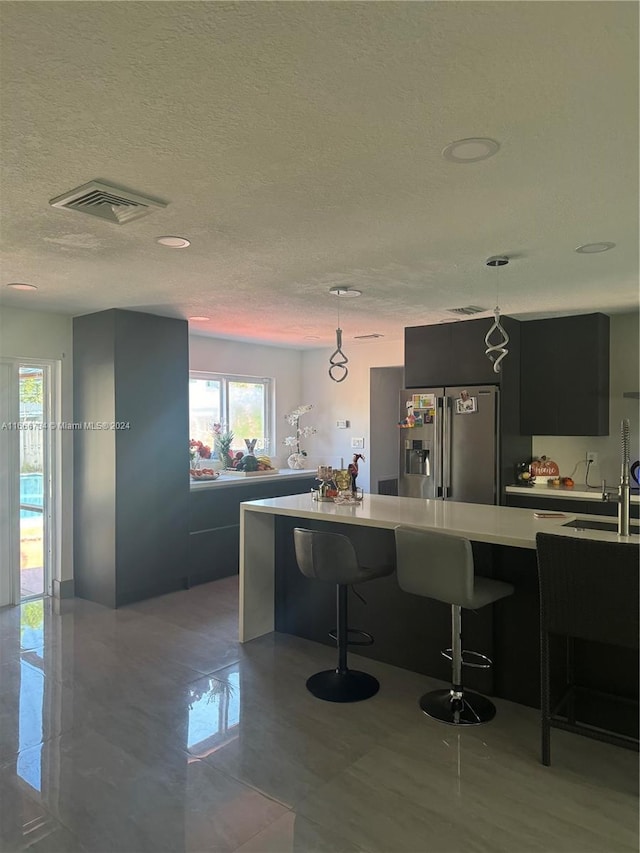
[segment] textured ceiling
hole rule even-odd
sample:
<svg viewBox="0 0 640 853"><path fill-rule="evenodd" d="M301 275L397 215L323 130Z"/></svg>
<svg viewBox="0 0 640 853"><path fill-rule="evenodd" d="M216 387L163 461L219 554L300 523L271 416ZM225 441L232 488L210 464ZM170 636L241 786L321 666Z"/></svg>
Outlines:
<svg viewBox="0 0 640 853"><path fill-rule="evenodd" d="M2 304L76 314L118 306L174 316L208 315L212 320L191 327L218 336L304 347L332 344L339 306L345 341L368 332L398 338L404 327L454 318L445 309L472 304L494 309L497 284L503 312L518 316L628 311L638 305L638 5L634 2L268 2L1 2L1 258L0 297ZM124 226L49 207L48 200L94 178L161 199L168 207ZM449 141L483 135L501 142L497 156L475 164L454 164L440 156ZM154 243L159 235L185 235L193 244L186 250L168 250ZM592 256L574 253L576 245L613 240L615 250ZM327 293L336 284L358 287L364 294L357 300L338 300ZM499 252L513 260L497 273L483 262ZM14 280L38 285L37 293L18 293L3 286Z"/></svg>

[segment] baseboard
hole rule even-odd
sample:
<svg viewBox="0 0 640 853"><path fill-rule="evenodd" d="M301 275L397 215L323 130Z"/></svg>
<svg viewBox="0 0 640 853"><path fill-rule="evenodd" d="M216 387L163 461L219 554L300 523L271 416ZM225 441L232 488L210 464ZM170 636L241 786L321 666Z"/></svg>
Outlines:
<svg viewBox="0 0 640 853"><path fill-rule="evenodd" d="M66 599L75 597L74 580L72 579L61 581L53 579L53 597L61 599Z"/></svg>

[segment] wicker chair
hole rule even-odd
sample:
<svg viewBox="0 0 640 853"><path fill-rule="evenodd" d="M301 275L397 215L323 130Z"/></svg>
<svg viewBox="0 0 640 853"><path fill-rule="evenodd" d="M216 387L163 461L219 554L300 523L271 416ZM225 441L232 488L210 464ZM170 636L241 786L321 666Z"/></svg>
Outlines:
<svg viewBox="0 0 640 853"><path fill-rule="evenodd" d="M574 699L584 689L574 683L573 662L574 639L593 641L631 649L639 649L639 549L635 543L606 542L542 533L537 533L536 540L540 596L540 605L542 764L550 766L550 731L552 727L584 735L609 743L633 749L638 749L638 739L576 722ZM551 708L550 667L550 635L564 636L567 640L567 678L564 692L557 703ZM638 704L636 700L598 692L599 697ZM558 715L562 707L567 709L563 716Z"/></svg>

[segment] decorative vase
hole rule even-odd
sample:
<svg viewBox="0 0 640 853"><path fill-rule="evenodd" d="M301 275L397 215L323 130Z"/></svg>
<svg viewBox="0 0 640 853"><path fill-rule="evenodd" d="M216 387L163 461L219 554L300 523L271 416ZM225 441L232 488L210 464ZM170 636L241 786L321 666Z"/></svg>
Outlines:
<svg viewBox="0 0 640 853"><path fill-rule="evenodd" d="M288 457L287 462L289 468L294 469L305 469L305 455L301 453L293 453Z"/></svg>

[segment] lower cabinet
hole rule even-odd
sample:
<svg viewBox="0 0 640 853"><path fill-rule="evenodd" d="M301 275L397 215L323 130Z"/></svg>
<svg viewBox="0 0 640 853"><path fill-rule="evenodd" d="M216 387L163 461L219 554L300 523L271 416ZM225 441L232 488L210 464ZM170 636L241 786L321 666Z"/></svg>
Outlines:
<svg viewBox="0 0 640 853"><path fill-rule="evenodd" d="M618 511L618 506L616 502L602 502L595 500L583 500L568 498L551 498L537 497L533 495L518 495L507 492L505 502L506 506L537 510L563 512L570 514L608 516L617 517ZM632 502L630 510L630 518L638 518L640 513L640 505Z"/></svg>
<svg viewBox="0 0 640 853"><path fill-rule="evenodd" d="M247 483L198 487L191 489L189 503L189 546L187 572L184 578L185 587L215 580L237 574L239 570L239 538L240 506L241 502L310 492L311 488L317 486L316 474L293 479L288 477L282 481L257 482L249 477Z"/></svg>

